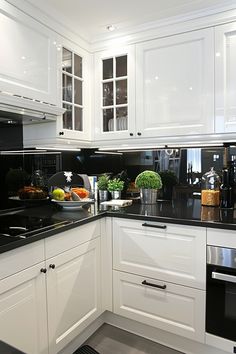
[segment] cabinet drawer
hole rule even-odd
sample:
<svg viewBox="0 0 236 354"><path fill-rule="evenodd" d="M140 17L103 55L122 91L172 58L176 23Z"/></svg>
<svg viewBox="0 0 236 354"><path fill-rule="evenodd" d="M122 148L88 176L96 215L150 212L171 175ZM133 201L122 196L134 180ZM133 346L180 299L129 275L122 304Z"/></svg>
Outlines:
<svg viewBox="0 0 236 354"><path fill-rule="evenodd" d="M54 256L65 251L75 247L79 245L97 237L101 235L100 225L100 221L96 221L83 225L82 225L54 236L45 239L45 249L46 259Z"/></svg>
<svg viewBox="0 0 236 354"><path fill-rule="evenodd" d="M113 292L114 296L113 303L115 313L123 316L163 330L195 340L204 343L205 306L205 292L201 290L186 287L148 278L141 277L131 274L113 271ZM166 289L161 289L154 287L141 284L145 280L149 283L162 286L165 285Z"/></svg>
<svg viewBox="0 0 236 354"><path fill-rule="evenodd" d="M36 242L20 247L4 253L0 254L0 265L1 263L0 272L0 279L2 279L9 276L21 271L38 263L44 261L45 257L44 250L44 242L45 241L41 240Z"/></svg>
<svg viewBox="0 0 236 354"><path fill-rule="evenodd" d="M235 231L233 230L217 229L213 229L207 228L207 243L208 245L212 245L222 247L232 248L236 248L236 244Z"/></svg>
<svg viewBox="0 0 236 354"><path fill-rule="evenodd" d="M182 225L157 223L158 222L145 222L133 220L127 220L114 219L113 224L113 267L114 269L145 276L169 281L175 283L198 288L205 289L206 254L206 230L205 228ZM164 226L166 228L155 228ZM143 226L148 224L150 226Z"/></svg>

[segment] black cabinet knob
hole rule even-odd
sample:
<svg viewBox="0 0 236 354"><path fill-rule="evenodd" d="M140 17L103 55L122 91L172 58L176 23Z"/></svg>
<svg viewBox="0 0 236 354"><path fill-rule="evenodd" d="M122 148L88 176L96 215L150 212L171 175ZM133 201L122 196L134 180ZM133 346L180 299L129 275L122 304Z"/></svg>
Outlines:
<svg viewBox="0 0 236 354"><path fill-rule="evenodd" d="M131 133L130 132L130 136L133 136L135 134Z"/></svg>
<svg viewBox="0 0 236 354"><path fill-rule="evenodd" d="M54 269L55 269L55 264L51 264L50 263L49 268Z"/></svg>
<svg viewBox="0 0 236 354"><path fill-rule="evenodd" d="M137 135L140 136L141 136L141 132L138 132Z"/></svg>
<svg viewBox="0 0 236 354"><path fill-rule="evenodd" d="M45 273L47 272L47 269L46 268L42 268L41 267L40 272Z"/></svg>
<svg viewBox="0 0 236 354"><path fill-rule="evenodd" d="M59 133L60 136L64 135L64 132L62 131L60 132Z"/></svg>

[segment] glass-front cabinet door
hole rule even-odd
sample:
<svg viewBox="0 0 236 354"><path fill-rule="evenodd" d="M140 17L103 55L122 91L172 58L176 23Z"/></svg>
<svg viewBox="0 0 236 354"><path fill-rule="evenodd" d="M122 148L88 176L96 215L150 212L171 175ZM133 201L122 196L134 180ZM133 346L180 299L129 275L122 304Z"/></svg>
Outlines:
<svg viewBox="0 0 236 354"><path fill-rule="evenodd" d="M89 55L81 49L75 50L68 46L62 44L61 49L61 87L62 107L66 109L66 110L62 117L59 128L58 134L61 138L89 140L90 138L90 131L89 133L90 125L88 91L88 84L89 80L88 75L89 69Z"/></svg>
<svg viewBox="0 0 236 354"><path fill-rule="evenodd" d="M63 89L62 94L63 106L66 110L63 116L63 129L66 129L79 131L83 131L83 62L82 57L72 52L65 48L63 48L62 59L62 77Z"/></svg>
<svg viewBox="0 0 236 354"><path fill-rule="evenodd" d="M133 111L134 103L133 98L134 92L132 88L132 81L131 77L134 72L134 61L132 67L131 62L134 58L132 55L132 50L129 49L123 52L121 51L100 53L96 55L95 64L95 139L101 140L114 138L118 139L131 137L135 135L134 115Z"/></svg>

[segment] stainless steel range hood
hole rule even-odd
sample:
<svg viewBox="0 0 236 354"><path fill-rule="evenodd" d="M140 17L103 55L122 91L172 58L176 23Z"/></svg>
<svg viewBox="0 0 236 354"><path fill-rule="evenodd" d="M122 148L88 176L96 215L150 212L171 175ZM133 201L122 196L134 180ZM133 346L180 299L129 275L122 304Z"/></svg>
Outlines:
<svg viewBox="0 0 236 354"><path fill-rule="evenodd" d="M13 123L21 122L24 124L42 123L46 122L55 121L58 116L62 115L65 111L65 109L56 106L48 103L19 96L0 92L0 122Z"/></svg>

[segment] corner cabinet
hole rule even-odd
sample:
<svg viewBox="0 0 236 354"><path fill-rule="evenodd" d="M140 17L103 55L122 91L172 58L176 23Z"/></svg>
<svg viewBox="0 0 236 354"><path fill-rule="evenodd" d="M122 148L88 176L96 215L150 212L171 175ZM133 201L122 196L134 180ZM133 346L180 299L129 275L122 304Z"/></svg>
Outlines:
<svg viewBox="0 0 236 354"><path fill-rule="evenodd" d="M43 101L44 103L48 103L58 105L57 96L57 57L58 51L56 37L58 36L52 31L5 1L2 1L0 7L0 19L2 35L0 37L1 54L0 59L0 90L8 93L33 100Z"/></svg>
<svg viewBox="0 0 236 354"><path fill-rule="evenodd" d="M145 42L137 45L136 56L136 129L142 133L142 137L152 137L201 134L212 133L214 132L214 45L214 30L210 28Z"/></svg>
<svg viewBox="0 0 236 354"><path fill-rule="evenodd" d="M216 133L228 133L236 131L236 107L235 103L236 97L236 68L235 64L236 58L236 23L230 23L228 24L222 25L215 27L215 95L216 93L215 102L215 121Z"/></svg>
<svg viewBox="0 0 236 354"><path fill-rule="evenodd" d="M47 289L49 338L50 346L49 353L57 353L62 349L93 321L101 314L101 293L100 285L101 281L100 262L100 237L47 260L46 267L49 270L47 274Z"/></svg>
<svg viewBox="0 0 236 354"><path fill-rule="evenodd" d="M94 123L95 127L94 140L106 140L130 138L135 137L135 50L135 46L128 46L120 49L106 51L95 54L95 79L94 81L95 89L94 93L95 101Z"/></svg>

